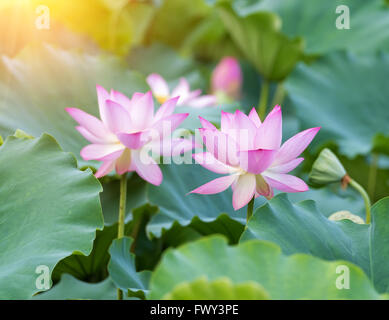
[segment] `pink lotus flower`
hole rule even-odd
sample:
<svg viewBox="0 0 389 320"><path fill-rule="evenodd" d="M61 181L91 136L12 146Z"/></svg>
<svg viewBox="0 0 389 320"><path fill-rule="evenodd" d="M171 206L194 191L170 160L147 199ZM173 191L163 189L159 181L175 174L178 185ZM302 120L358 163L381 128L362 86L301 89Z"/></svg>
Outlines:
<svg viewBox="0 0 389 320"><path fill-rule="evenodd" d="M130 99L121 93L113 90L109 94L102 86L97 86L98 101L101 120L77 108L67 108L66 111L80 124L75 128L91 143L82 149L80 153L84 160L94 160L103 161L101 166L94 176L99 177L106 175L114 169L119 174L131 171L136 171L140 177L154 185L159 185L162 181L162 173L157 163L147 152L151 150L153 154L174 155L190 150L193 146L192 141L181 139L171 139L171 136L165 138L166 127L173 132L189 114L173 114L178 98L167 100L154 115L154 105L151 92L144 93L135 93Z"/></svg>
<svg viewBox="0 0 389 320"><path fill-rule="evenodd" d="M238 99L240 95L241 91L242 83L242 72L239 63L235 58L231 57L224 57L220 62L215 68L212 74L211 85L212 83L212 93L218 95L222 94L226 96L231 99Z"/></svg>
<svg viewBox="0 0 389 320"><path fill-rule="evenodd" d="M262 123L254 107L248 116L238 110L233 114L222 112L221 119L221 127L220 131L205 119L200 118L203 128L199 129L207 152L194 154L193 158L204 167L214 172L227 175L211 181L190 192L192 193L207 194L213 194L221 192L231 186L233 190L233 206L235 210L242 208L254 197L262 195L269 199L273 197L274 193L273 188L285 192L302 192L307 191L308 187L304 181L288 173L298 166L303 160L299 155L304 151L319 130L319 127L308 129L299 133L288 140L281 147L282 133L282 115L280 106L276 106Z"/></svg>
<svg viewBox="0 0 389 320"><path fill-rule="evenodd" d="M190 92L190 86L188 82L185 78L180 78L179 84L170 92L168 85L164 78L160 74L152 73L147 78L147 82L152 90L153 94L159 103L163 103L169 99L173 97L180 97L177 103L178 107L183 105L197 108L201 108L216 105L217 101L215 96L211 95L201 95L202 90L198 89Z"/></svg>

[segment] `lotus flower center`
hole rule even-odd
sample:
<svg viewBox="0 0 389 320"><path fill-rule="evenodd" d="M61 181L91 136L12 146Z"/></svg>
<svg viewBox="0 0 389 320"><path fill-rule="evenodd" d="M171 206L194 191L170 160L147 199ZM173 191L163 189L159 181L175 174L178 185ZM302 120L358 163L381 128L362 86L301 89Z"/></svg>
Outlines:
<svg viewBox="0 0 389 320"><path fill-rule="evenodd" d="M162 104L168 100L169 98L169 96L156 96L157 101L161 104Z"/></svg>

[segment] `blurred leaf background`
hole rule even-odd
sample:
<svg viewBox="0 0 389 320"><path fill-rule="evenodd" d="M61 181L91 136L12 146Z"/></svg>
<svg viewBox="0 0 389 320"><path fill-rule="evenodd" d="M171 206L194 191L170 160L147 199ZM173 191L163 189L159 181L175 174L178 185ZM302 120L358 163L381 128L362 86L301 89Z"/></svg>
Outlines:
<svg viewBox="0 0 389 320"><path fill-rule="evenodd" d="M209 77L212 69L223 56L230 55L239 57L244 73L244 83L241 100L234 102L235 106L246 110L256 105L265 84L270 86L269 106L281 102L286 116L284 123L285 138L297 130L312 126L323 126L322 132L315 141L314 155L327 143L339 149L339 154L353 160L357 156L364 158L358 174L363 184L367 185L365 175L371 162L377 162L377 168L388 170L389 138L388 86L385 80L389 72L389 5L383 0L349 0L351 29L338 30L334 24L337 18L336 7L344 3L339 0L320 1L316 0L266 0L258 1L236 0L87 0L77 2L64 0L3 0L0 4L0 52L3 56L0 66L1 90L0 105L2 118L1 133L6 134L19 127L36 135L47 130L77 156L83 140L72 133L70 127L59 123L61 119L70 123L62 109L67 106L88 107L91 113L97 112L92 84L99 83L128 93L148 89L143 79L151 72L158 72L174 85L182 75L187 77L191 84L205 91L209 90ZM47 6L50 20L49 29L38 29L36 24L44 13L39 6ZM388 181L377 172L383 184L374 189L383 191L373 197L377 200L388 190ZM46 117L37 116L45 109ZM196 117L191 125L196 126Z"/></svg>

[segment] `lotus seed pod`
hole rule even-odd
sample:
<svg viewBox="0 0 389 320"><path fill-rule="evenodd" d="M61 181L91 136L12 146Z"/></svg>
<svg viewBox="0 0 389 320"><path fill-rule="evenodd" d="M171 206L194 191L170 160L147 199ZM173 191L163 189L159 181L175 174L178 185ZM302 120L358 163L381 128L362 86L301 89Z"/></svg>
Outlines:
<svg viewBox="0 0 389 320"><path fill-rule="evenodd" d="M332 214L328 219L334 221L338 221L347 219L357 224L365 224L364 220L360 217L351 213L350 211L345 210L343 211L339 211Z"/></svg>
<svg viewBox="0 0 389 320"><path fill-rule="evenodd" d="M343 166L339 160L333 152L326 148L321 151L318 157L315 161L312 167L309 177L310 182L321 185L339 182L346 176L346 172Z"/></svg>

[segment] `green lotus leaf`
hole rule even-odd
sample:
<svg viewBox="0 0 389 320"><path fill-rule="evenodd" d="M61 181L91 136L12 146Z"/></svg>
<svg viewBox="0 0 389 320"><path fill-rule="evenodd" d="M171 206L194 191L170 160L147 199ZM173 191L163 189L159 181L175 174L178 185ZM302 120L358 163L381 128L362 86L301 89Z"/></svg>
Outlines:
<svg viewBox="0 0 389 320"><path fill-rule="evenodd" d="M98 283L90 283L81 281L68 274L63 274L59 283L49 290L40 294L36 295L31 299L36 300L85 300L89 299L94 300L113 300L117 299L117 291L116 287L110 278L108 278Z"/></svg>
<svg viewBox="0 0 389 320"><path fill-rule="evenodd" d="M237 11L242 15L246 15L253 12L264 11L269 11L278 14L282 20L282 32L291 37L302 36L306 43L306 53L311 54L324 54L341 49L345 49L360 53L371 53L375 52L379 49L389 49L389 20L387 19L389 12L389 8L385 7L382 0L372 0L368 1L362 0L345 1L339 0L290 0L286 1L280 0L264 0L253 4L252 1L245 1L237 0L242 4L239 6L235 6ZM344 24L343 18L346 17L345 7L348 7L348 15L350 23L349 29L337 29L336 23L339 18L340 24Z"/></svg>
<svg viewBox="0 0 389 320"><path fill-rule="evenodd" d="M389 240L387 236L389 229L389 197L382 199L371 208L372 220L370 225L353 223L351 220L331 221L320 212L314 201L303 201L293 205L284 193L275 197L265 205L257 209L248 224L247 228L239 241L244 242L251 239L257 239L271 241L279 245L285 254L306 253L327 260L347 260L361 267L371 280L378 292L389 292Z"/></svg>
<svg viewBox="0 0 389 320"><path fill-rule="evenodd" d="M365 155L377 148L389 152L389 146L384 139L377 139L378 136L388 137L389 114L387 104L389 92L384 85L389 71L389 56L385 54L361 57L349 53L337 52L326 56L309 65L301 64L287 80L285 86L289 93L290 98L298 116L307 126L322 126L321 134L314 141L315 145L334 140L340 147L339 152L349 157L354 157L359 154Z"/></svg>
<svg viewBox="0 0 389 320"><path fill-rule="evenodd" d="M147 271L137 272L135 265L135 255L129 251L133 240L127 236L123 238L114 240L109 250L111 257L108 267L108 271L111 278L117 287L129 293L130 296L137 296L141 297L148 292L149 283L151 272Z"/></svg>
<svg viewBox="0 0 389 320"><path fill-rule="evenodd" d="M149 299L161 299L181 285L184 289L186 283L205 278L210 282L223 278L228 278L233 285L244 284L248 282L255 283L263 287L271 299L378 299L385 298L377 293L367 277L360 268L349 262L343 261L328 262L306 254L298 254L291 256L284 256L277 245L269 242L256 240L247 241L236 246L228 246L226 240L219 236L212 236L182 246L177 249L167 251L151 277Z"/></svg>
<svg viewBox="0 0 389 320"><path fill-rule="evenodd" d="M268 300L268 293L256 282L247 282L235 284L228 278L224 277L213 281L208 281L204 276L191 282L186 282L179 284L169 293L164 296L164 299L169 300Z"/></svg>
<svg viewBox="0 0 389 320"><path fill-rule="evenodd" d="M14 136L8 137L0 149L0 180L3 182L0 187L0 258L2 262L0 268L0 298L7 299L24 299L29 298L35 293L42 290L38 284L40 276L46 276L41 272L48 272L49 279L56 264L62 259L76 251L80 254L88 255L91 251L97 229L101 229L103 225L99 194L102 190L100 183L92 174L90 170L80 171L77 167L77 162L73 155L63 152L55 139L49 135L44 134L39 138L18 138Z"/></svg>
<svg viewBox="0 0 389 320"><path fill-rule="evenodd" d="M80 255L76 253L60 261L54 269L52 277L54 282L59 281L63 274L69 274L82 281L95 282L104 280L108 275L107 266L110 258L108 250L112 242L117 236L117 224L110 226L105 226L103 230L98 230L93 245L92 252L87 256ZM131 229L131 224L126 224L125 231L127 234Z"/></svg>

